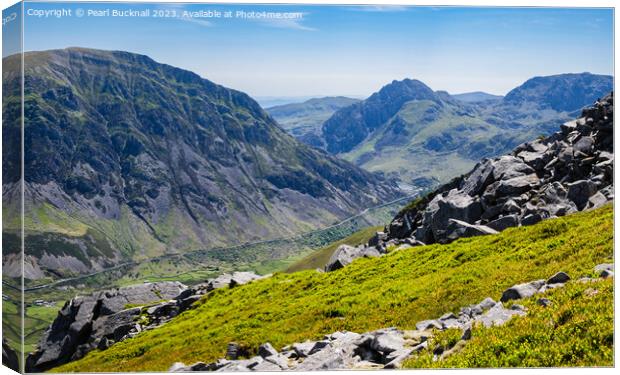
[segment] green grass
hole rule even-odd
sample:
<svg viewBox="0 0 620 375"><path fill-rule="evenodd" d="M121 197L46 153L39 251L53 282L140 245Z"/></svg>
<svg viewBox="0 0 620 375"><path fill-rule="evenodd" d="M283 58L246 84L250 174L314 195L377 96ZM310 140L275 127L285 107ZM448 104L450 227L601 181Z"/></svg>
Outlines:
<svg viewBox="0 0 620 375"><path fill-rule="evenodd" d="M591 274L594 265L613 260L613 208L609 205L600 209L542 222L534 226L509 229L497 235L461 239L447 245L432 245L393 252L380 258L360 259L340 270L329 273L306 271L290 274L281 274L236 288L217 290L198 302L195 308L184 313L165 325L115 345L108 350L91 352L85 358L54 369L59 372L166 371L173 362L213 361L224 356L227 342L236 341L255 352L261 343L270 342L278 349L290 343L320 338L325 334L340 330L363 332L390 326L413 330L417 321L437 317L448 311L457 311L460 307L475 303L488 296L498 299L504 289L518 283L548 277L561 269L573 276Z"/></svg>
<svg viewBox="0 0 620 375"><path fill-rule="evenodd" d="M368 227L360 230L341 240L332 243L314 252L288 267L285 272L291 273L306 270L313 270L318 268L323 269L336 249L341 245L344 244L355 246L365 243L378 231L382 230L383 226L377 226L375 227Z"/></svg>
<svg viewBox="0 0 620 375"><path fill-rule="evenodd" d="M440 345L444 348L448 348L455 344L453 332L445 331L430 340L429 348L418 356L410 359L403 364L406 368L456 368L531 367L602 366L614 366L614 343L613 279L589 283L570 282L565 288L553 290L543 295L553 303L548 307L542 307L536 303L541 295L519 302L528 308L527 316L514 318L504 325L487 329L477 326L472 331L472 338L462 349L440 361L433 361L433 350Z"/></svg>
<svg viewBox="0 0 620 375"><path fill-rule="evenodd" d="M380 126L368 137L349 151L339 156L369 171L380 171L385 173L396 172L405 181L422 176L434 179L436 183L446 182L453 177L470 171L479 160L485 157L507 153L523 141L534 139L540 132L540 125L524 125L519 133L496 126L497 120L489 121L489 114L464 113L462 107L445 102L441 105L431 100L413 100L404 104L396 114ZM441 147L428 146L440 142ZM430 112L436 115L429 116Z"/></svg>
<svg viewBox="0 0 620 375"><path fill-rule="evenodd" d="M24 345L26 353L33 351L38 343L40 338L45 331L56 317L63 303L57 303L55 307L39 306L27 306L24 322L24 332L25 334ZM21 316L19 308L19 300L2 300L3 320L3 331L5 336L9 341L12 347L16 349L20 348L21 336Z"/></svg>

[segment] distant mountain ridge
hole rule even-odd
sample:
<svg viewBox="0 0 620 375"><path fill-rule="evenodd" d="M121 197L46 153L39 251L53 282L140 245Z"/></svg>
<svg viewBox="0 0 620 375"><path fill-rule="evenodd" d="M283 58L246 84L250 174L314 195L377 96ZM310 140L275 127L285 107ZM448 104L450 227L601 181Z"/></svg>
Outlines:
<svg viewBox="0 0 620 375"><path fill-rule="evenodd" d="M323 132L326 142L326 149L332 153L343 153L351 150L373 131L398 112L402 105L411 100L438 100L437 96L428 86L417 80L406 79L401 81L394 81L390 84L385 86L379 91L371 95L368 99L339 110L323 124Z"/></svg>
<svg viewBox="0 0 620 375"><path fill-rule="evenodd" d="M30 270L27 277L37 279L53 272L56 276L85 273L104 268L127 259L143 259L165 254L283 236L324 226L399 195L391 183L335 157L302 144L289 135L248 95L213 83L191 72L158 63L145 56L130 53L71 48L72 49L25 53L26 193L26 261ZM20 56L4 58L4 115L16 110L14 98L19 95L19 74L10 68ZM4 194L11 194L11 183L16 181L14 159L4 158ZM18 142L19 125L18 121L4 126L6 141ZM7 248L12 248L11 239L18 240L10 233L5 234ZM5 214L13 208L5 206Z"/></svg>
<svg viewBox="0 0 620 375"><path fill-rule="evenodd" d="M479 100L488 96L479 93L467 94L463 100L444 92L434 90L417 80L393 81L365 100L337 111L323 124L322 131L327 151L338 155L370 171L380 171L416 184L437 184L469 170L480 158L495 156L509 151L518 144L543 134L550 134L563 122L569 120L585 106L612 90L613 80L611 76L582 73L533 78L510 92L503 99Z"/></svg>
<svg viewBox="0 0 620 375"><path fill-rule="evenodd" d="M499 100L503 99L503 96L499 95L495 95L480 91L476 91L474 92L470 92L458 94L452 94L451 96L456 99L463 102L474 103Z"/></svg>
<svg viewBox="0 0 620 375"><path fill-rule="evenodd" d="M324 121L328 119L333 113L340 109L360 101L359 99L355 99L342 96L332 97L313 98L301 103L295 103L276 106L265 109L280 125L292 135L304 143L320 148L324 148L324 143L322 139L321 127Z"/></svg>
<svg viewBox="0 0 620 375"><path fill-rule="evenodd" d="M578 74L571 73L548 76L531 78L518 87L512 90L505 96L504 103L517 104L521 104L527 102L533 102L537 103L542 107L547 107L560 112L572 112L579 111L584 107L597 100L611 90L613 85L613 77L604 75L597 75L589 73L580 73Z"/></svg>

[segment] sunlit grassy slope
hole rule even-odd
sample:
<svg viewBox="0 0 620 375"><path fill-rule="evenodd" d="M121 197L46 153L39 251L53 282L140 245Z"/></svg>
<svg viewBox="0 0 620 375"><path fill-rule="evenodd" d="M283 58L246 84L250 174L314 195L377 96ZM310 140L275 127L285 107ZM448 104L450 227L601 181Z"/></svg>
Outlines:
<svg viewBox="0 0 620 375"><path fill-rule="evenodd" d="M316 251L296 262L286 269L286 272L296 272L306 270L323 269L336 249L342 244L346 244L352 246L356 246L366 242L378 231L382 230L383 226L377 226L375 227L368 227L360 230L341 240L332 243Z"/></svg>
<svg viewBox="0 0 620 375"><path fill-rule="evenodd" d="M504 289L517 283L548 277L560 269L574 276L589 275L596 264L613 260L613 208L609 205L600 209L542 222L534 226L509 229L496 235L462 239L448 245L432 245L393 252L381 258L361 259L340 270L329 273L306 271L290 274L276 274L270 278L232 289L220 289L204 298L196 307L163 326L115 345L105 351L92 352L82 359L54 369L61 372L167 370L172 363L179 361L189 364L198 361L212 361L224 356L227 342L236 341L255 353L260 343L270 342L277 348L294 342L320 338L324 334L339 330L362 332L390 326L411 330L419 320L437 317L448 311L457 311L460 307L478 302L488 296L498 299ZM578 357L570 363L581 363Z"/></svg>
<svg viewBox="0 0 620 375"><path fill-rule="evenodd" d="M419 368L440 367L445 368L462 367L466 368L483 367L552 367L575 366L613 366L614 341L613 279L587 283L570 283L564 288L554 290L543 295L552 303L547 308L537 304L540 294L521 302L528 310L527 316L512 319L506 325L489 329L474 327L471 340L462 349L440 361L433 361L433 351L439 346L447 347L461 336L461 332L443 332L432 339L428 349L419 356L406 361L404 366L408 368Z"/></svg>

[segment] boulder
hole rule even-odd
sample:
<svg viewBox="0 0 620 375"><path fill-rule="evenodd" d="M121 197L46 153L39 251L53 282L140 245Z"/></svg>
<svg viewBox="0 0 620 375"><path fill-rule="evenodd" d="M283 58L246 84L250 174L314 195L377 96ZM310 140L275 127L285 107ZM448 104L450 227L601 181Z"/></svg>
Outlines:
<svg viewBox="0 0 620 375"><path fill-rule="evenodd" d="M600 275L603 271L612 271L613 273L614 265L613 263L604 263L602 264L596 265L594 268L594 272Z"/></svg>
<svg viewBox="0 0 620 375"><path fill-rule="evenodd" d="M475 318L476 322L480 322L486 327L502 325L516 315L521 316L526 314L523 311L504 308L502 303L499 302L482 315Z"/></svg>
<svg viewBox="0 0 620 375"><path fill-rule="evenodd" d="M107 290L100 293L100 314L104 315L116 313L124 309L127 304L146 304L163 300L169 300L176 297L188 287L178 282L159 282L157 283L146 283L129 286L118 289Z"/></svg>
<svg viewBox="0 0 620 375"><path fill-rule="evenodd" d="M608 278L613 278L614 276L614 272L609 270L604 270L600 273L600 277L605 279Z"/></svg>
<svg viewBox="0 0 620 375"><path fill-rule="evenodd" d="M471 339L472 335L472 329L471 324L467 324L469 325L464 326L462 333L461 340L462 340L466 341Z"/></svg>
<svg viewBox="0 0 620 375"><path fill-rule="evenodd" d="M515 213L510 215L503 216L486 224L486 226L496 231L502 231L510 227L515 227L519 226L519 218Z"/></svg>
<svg viewBox="0 0 620 375"><path fill-rule="evenodd" d="M277 354L262 358L264 359L264 363L268 363L272 364L276 366L281 370L285 370L289 369L288 359L284 356L276 353ZM257 366L257 367L253 368L254 371L263 371L262 369Z"/></svg>
<svg viewBox="0 0 620 375"><path fill-rule="evenodd" d="M273 359L278 357L270 357L271 360L264 359L264 360L258 363L249 370L253 371L266 372L280 371L288 369L287 363L283 360L284 361L279 361L276 364Z"/></svg>
<svg viewBox="0 0 620 375"><path fill-rule="evenodd" d="M235 272L232 274L222 274L216 278L210 279L203 285L197 286L193 292L199 294L200 289L206 289L205 292L209 292L216 289L227 287L233 287L245 284L252 281L261 279L267 277L256 274L252 272Z"/></svg>
<svg viewBox="0 0 620 375"><path fill-rule="evenodd" d="M521 225L526 226L533 225L543 220L543 216L539 213L534 213L524 216L521 220Z"/></svg>
<svg viewBox="0 0 620 375"><path fill-rule="evenodd" d="M521 194L530 190L539 183L539 179L533 172L532 174L519 176L511 178L506 180L502 180L496 190L498 196L512 196Z"/></svg>
<svg viewBox="0 0 620 375"><path fill-rule="evenodd" d="M446 238L445 231L450 219L454 219L466 222L474 222L479 219L482 213L482 206L479 200L471 197L469 195L458 192L454 189L444 196L438 196L433 200L435 205L429 204L429 208L425 213L425 222L429 224L435 239Z"/></svg>
<svg viewBox="0 0 620 375"><path fill-rule="evenodd" d="M259 346L258 353L262 358L266 358L272 356L276 356L279 354L278 353L273 347L270 343L266 343Z"/></svg>
<svg viewBox="0 0 620 375"><path fill-rule="evenodd" d="M240 285L241 285L257 280L264 278L265 276L258 275L252 272L234 272L232 275L230 282L230 287L234 287Z"/></svg>
<svg viewBox="0 0 620 375"><path fill-rule="evenodd" d="M481 194L489 184L493 182L493 166L492 161L488 160L484 160L476 165L470 174L466 178L463 182L460 190L466 194L473 197Z"/></svg>
<svg viewBox="0 0 620 375"><path fill-rule="evenodd" d="M494 159L492 163L493 169L493 181L508 180L513 178L531 174L535 172L533 168L528 165L521 159L517 157L509 155L505 155Z"/></svg>
<svg viewBox="0 0 620 375"><path fill-rule="evenodd" d="M496 305L497 304L492 298L488 297L487 297L477 305L476 306L480 308L483 311L487 310Z"/></svg>
<svg viewBox="0 0 620 375"><path fill-rule="evenodd" d="M449 223L445 231L445 237L439 239L439 242L447 242L455 240L459 238L476 236L492 234L497 234L497 231L487 226L470 224L466 222L454 219L449 219Z"/></svg>
<svg viewBox="0 0 620 375"><path fill-rule="evenodd" d="M402 363L410 356L414 349L403 349L393 353L397 354L398 355L393 355L391 359L384 367L386 369L397 369L402 367Z"/></svg>
<svg viewBox="0 0 620 375"><path fill-rule="evenodd" d="M382 232L376 232L374 236L368 241L368 246L372 246L375 247L386 241L387 241L388 237L386 233Z"/></svg>
<svg viewBox="0 0 620 375"><path fill-rule="evenodd" d="M590 136L583 136L573 145L573 149L577 151L581 152L585 154L590 154L595 142L594 138Z"/></svg>
<svg viewBox="0 0 620 375"><path fill-rule="evenodd" d="M207 291L210 291L230 286L231 281L232 279L232 275L230 274L224 274L212 279L208 280L206 283L207 287Z"/></svg>
<svg viewBox="0 0 620 375"><path fill-rule="evenodd" d="M545 280L538 280L530 282L516 285L505 290L502 295L500 301L502 302L506 302L510 300L516 300L530 297L539 292L540 288L545 284Z"/></svg>
<svg viewBox="0 0 620 375"><path fill-rule="evenodd" d="M569 281L570 279L569 275L566 273L561 271L555 274L546 281L546 284L563 284Z"/></svg>
<svg viewBox="0 0 620 375"><path fill-rule="evenodd" d="M345 360L346 355L347 354L331 346L316 353L312 356L305 359L302 363L295 367L295 371L312 371L345 369L347 366Z"/></svg>
<svg viewBox="0 0 620 375"><path fill-rule="evenodd" d="M520 213L521 211L521 207L520 205L516 203L514 199L509 199L502 205L501 210L502 211L500 212L509 214L514 213Z"/></svg>
<svg viewBox="0 0 620 375"><path fill-rule="evenodd" d="M561 125L560 126L561 129L564 134L568 134L576 130L577 126L577 120L573 120L564 123Z"/></svg>
<svg viewBox="0 0 620 375"><path fill-rule="evenodd" d="M325 267L325 272L330 272L344 267L352 262L356 259L363 257L377 257L382 255L376 248L372 247L366 247L362 246L358 247L354 247L347 245L340 245L334 253L328 262Z"/></svg>
<svg viewBox="0 0 620 375"><path fill-rule="evenodd" d="M246 354L245 350L237 343L235 342L231 342L227 344L226 353L226 359L233 360L235 360L242 356Z"/></svg>
<svg viewBox="0 0 620 375"><path fill-rule="evenodd" d="M585 208L591 209L595 209L600 207L604 205L609 202L607 198L604 194L599 191L590 197L588 199L587 207Z"/></svg>
<svg viewBox="0 0 620 375"><path fill-rule="evenodd" d="M404 340L402 332L398 331L394 329L389 329L387 330L382 330L374 332L374 335L371 341L370 346L373 350L380 352L384 355L386 355L395 351L402 350L404 346Z"/></svg>
<svg viewBox="0 0 620 375"><path fill-rule="evenodd" d="M596 193L597 189L596 185L594 182L587 180L581 180L567 184L568 190L568 197L571 201L575 203L578 209L581 210L585 207L588 202L589 198Z"/></svg>
<svg viewBox="0 0 620 375"><path fill-rule="evenodd" d="M423 331L431 329L442 329L443 327L442 323L441 323L437 320L425 320L417 323L416 324L416 329L420 331Z"/></svg>
<svg viewBox="0 0 620 375"><path fill-rule="evenodd" d="M168 372L172 372L187 371L187 367L184 363L180 362L175 362L169 367Z"/></svg>
<svg viewBox="0 0 620 375"><path fill-rule="evenodd" d="M308 341L306 342L300 343L296 343L292 345L292 349L294 350L298 357L302 357L303 358L309 356L313 349L315 348L316 342Z"/></svg>
<svg viewBox="0 0 620 375"><path fill-rule="evenodd" d="M538 151L522 151L516 155L523 160L526 164L530 166L534 169L538 171L543 170L545 166L551 159L551 154L546 152L546 147Z"/></svg>
<svg viewBox="0 0 620 375"><path fill-rule="evenodd" d="M293 370L300 371L329 370L352 368L362 360L354 353L362 341L362 336L356 333L350 332L336 332L325 337L329 340L329 344L314 352L307 357L300 363L292 366Z"/></svg>
<svg viewBox="0 0 620 375"><path fill-rule="evenodd" d="M95 319L92 323L92 332L90 333L91 337L100 338L105 338L113 340L116 342L120 341L132 331L138 332L136 320L142 311L140 307L127 309L111 315L103 316L99 319Z"/></svg>

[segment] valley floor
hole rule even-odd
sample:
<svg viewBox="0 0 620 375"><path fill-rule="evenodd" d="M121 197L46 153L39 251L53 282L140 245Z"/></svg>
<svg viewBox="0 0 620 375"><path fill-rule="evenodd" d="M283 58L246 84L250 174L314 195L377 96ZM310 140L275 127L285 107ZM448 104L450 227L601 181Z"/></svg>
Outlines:
<svg viewBox="0 0 620 375"><path fill-rule="evenodd" d="M174 362L211 362L223 357L229 342L237 342L253 356L260 345L268 341L277 349L292 343L315 339L336 331L364 332L387 327L414 329L417 322L475 303L489 296L497 300L505 289L515 284L548 277L561 270L574 277L594 276L593 267L599 263L613 263L613 207L608 205L599 209L545 221L533 226L508 229L496 235L460 239L448 245L430 245L395 251L381 258L361 259L338 271L327 273L306 271L289 274L278 273L269 278L235 288L216 290L197 302L195 307L162 326L119 343L104 351L91 352L85 358L54 369L59 372L167 371ZM608 323L613 310L613 288L610 282L603 282L595 288L600 291L591 302L578 298L587 292L577 284L551 296L552 308L532 318L519 318L505 326L478 333L464 351L438 366L544 366L549 365L578 366L605 366L611 364L613 326ZM551 316L558 323L557 338L546 351L543 341L550 330L541 329ZM427 367L434 364L422 358L406 365ZM482 356L476 351L499 353L494 357ZM530 352L541 361L526 362ZM537 312L532 302L527 307Z"/></svg>

